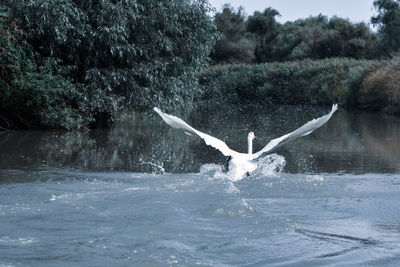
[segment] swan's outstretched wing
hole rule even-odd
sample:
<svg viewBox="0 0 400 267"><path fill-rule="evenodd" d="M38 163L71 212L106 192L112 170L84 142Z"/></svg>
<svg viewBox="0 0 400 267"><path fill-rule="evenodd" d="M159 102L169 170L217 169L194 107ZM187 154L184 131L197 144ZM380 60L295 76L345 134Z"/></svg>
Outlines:
<svg viewBox="0 0 400 267"><path fill-rule="evenodd" d="M266 153L270 152L280 146L288 142L296 139L300 137L308 135L316 129L320 127L328 121L337 109L337 104L334 104L331 111L327 114L319 118L311 120L296 130L292 132L278 138L271 140L263 149L258 152L253 154L253 159L255 159Z"/></svg>
<svg viewBox="0 0 400 267"><path fill-rule="evenodd" d="M238 154L238 152L231 150L226 144L226 143L216 138L201 132L195 129L186 123L181 119L172 115L167 114L160 111L158 108L154 107L153 110L159 114L164 121L172 127L177 129L181 129L186 133L190 135L194 134L197 135L203 139L207 145L209 145L217 149L222 152L223 155L228 156L232 156L236 154Z"/></svg>

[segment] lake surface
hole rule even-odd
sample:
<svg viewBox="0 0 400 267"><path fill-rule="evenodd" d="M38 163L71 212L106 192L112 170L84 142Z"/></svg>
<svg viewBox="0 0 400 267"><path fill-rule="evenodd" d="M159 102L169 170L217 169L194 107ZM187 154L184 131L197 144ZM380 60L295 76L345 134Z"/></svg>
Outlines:
<svg viewBox="0 0 400 267"><path fill-rule="evenodd" d="M400 255L400 118L367 113L350 112L340 109L328 123L308 136L285 145L266 158L254 175L233 183L223 170L227 159L198 139L172 129L153 113L126 117L108 130L95 130L87 132L39 131L0 132L0 266L233 266L399 266ZM260 138L255 141L255 150L261 149L269 140L291 131L313 118L327 113L330 108L273 106L262 110L252 107L216 111L206 108L182 117L194 127L222 139L233 149L246 151L246 137L251 129Z"/></svg>

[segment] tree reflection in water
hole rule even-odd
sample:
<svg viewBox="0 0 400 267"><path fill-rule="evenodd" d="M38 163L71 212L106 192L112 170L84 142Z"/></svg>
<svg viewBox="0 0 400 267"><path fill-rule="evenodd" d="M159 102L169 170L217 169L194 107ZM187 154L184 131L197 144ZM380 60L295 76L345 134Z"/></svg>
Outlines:
<svg viewBox="0 0 400 267"><path fill-rule="evenodd" d="M198 172L202 164L209 163L224 164L226 159L214 149L204 145L201 139L190 137L169 127L154 112L140 115L131 115L118 122L110 129L98 129L84 132L46 131L13 131L0 133L0 169L36 168L42 166L54 168L69 168L99 171L160 172ZM383 115L352 112L339 110L328 123L310 135L280 148L276 152L286 158L287 163L284 172L343 172L364 173L368 172L391 173L400 171L400 118ZM255 143L255 150L262 148L269 140L291 131L314 117L318 117L326 112L327 108L292 106L274 106L261 109L256 107L238 108L234 111L223 109L217 111L205 108L201 110L182 117L192 126L223 140L234 150L246 151L246 133L252 129L259 138Z"/></svg>

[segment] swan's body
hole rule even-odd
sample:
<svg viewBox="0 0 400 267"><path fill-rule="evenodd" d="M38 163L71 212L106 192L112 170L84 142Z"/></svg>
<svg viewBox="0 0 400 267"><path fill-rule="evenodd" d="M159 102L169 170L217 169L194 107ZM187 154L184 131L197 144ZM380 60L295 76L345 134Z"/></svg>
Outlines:
<svg viewBox="0 0 400 267"><path fill-rule="evenodd" d="M226 143L216 138L201 132L192 127L179 118L162 112L157 108L155 106L154 111L158 113L167 124L174 128L183 130L187 134L191 135L195 134L204 140L206 144L215 148L221 152L224 156L231 157L228 168L229 168L228 173L232 174L233 180L239 180L246 176L246 174L253 172L257 167L257 163L255 160L266 154L271 152L278 147L288 142L309 134L326 123L337 109L337 105L334 104L330 112L327 114L319 118L311 120L296 130L292 132L270 141L264 148L253 154L253 140L255 137L253 132L248 133L248 153L243 153L237 152L229 148Z"/></svg>

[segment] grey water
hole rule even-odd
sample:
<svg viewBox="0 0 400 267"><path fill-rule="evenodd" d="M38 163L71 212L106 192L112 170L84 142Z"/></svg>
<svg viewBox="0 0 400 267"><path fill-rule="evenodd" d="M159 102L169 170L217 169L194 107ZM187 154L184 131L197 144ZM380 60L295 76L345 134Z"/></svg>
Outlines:
<svg viewBox="0 0 400 267"><path fill-rule="evenodd" d="M328 123L308 136L285 145L277 150L263 162L262 170L240 181L232 182L223 171L227 159L198 139L172 129L153 113L126 116L109 129L80 132L48 131L14 131L0 132L0 266L287 266L399 266L400 260L400 118L386 115L346 111L341 108ZM205 108L179 115L196 128L224 140L232 149L246 151L246 137L248 130L256 133L255 150L262 148L269 140L289 132L311 119L327 113L330 108L293 106L274 106L260 109L256 107L239 107L234 110L222 107L218 110Z"/></svg>

